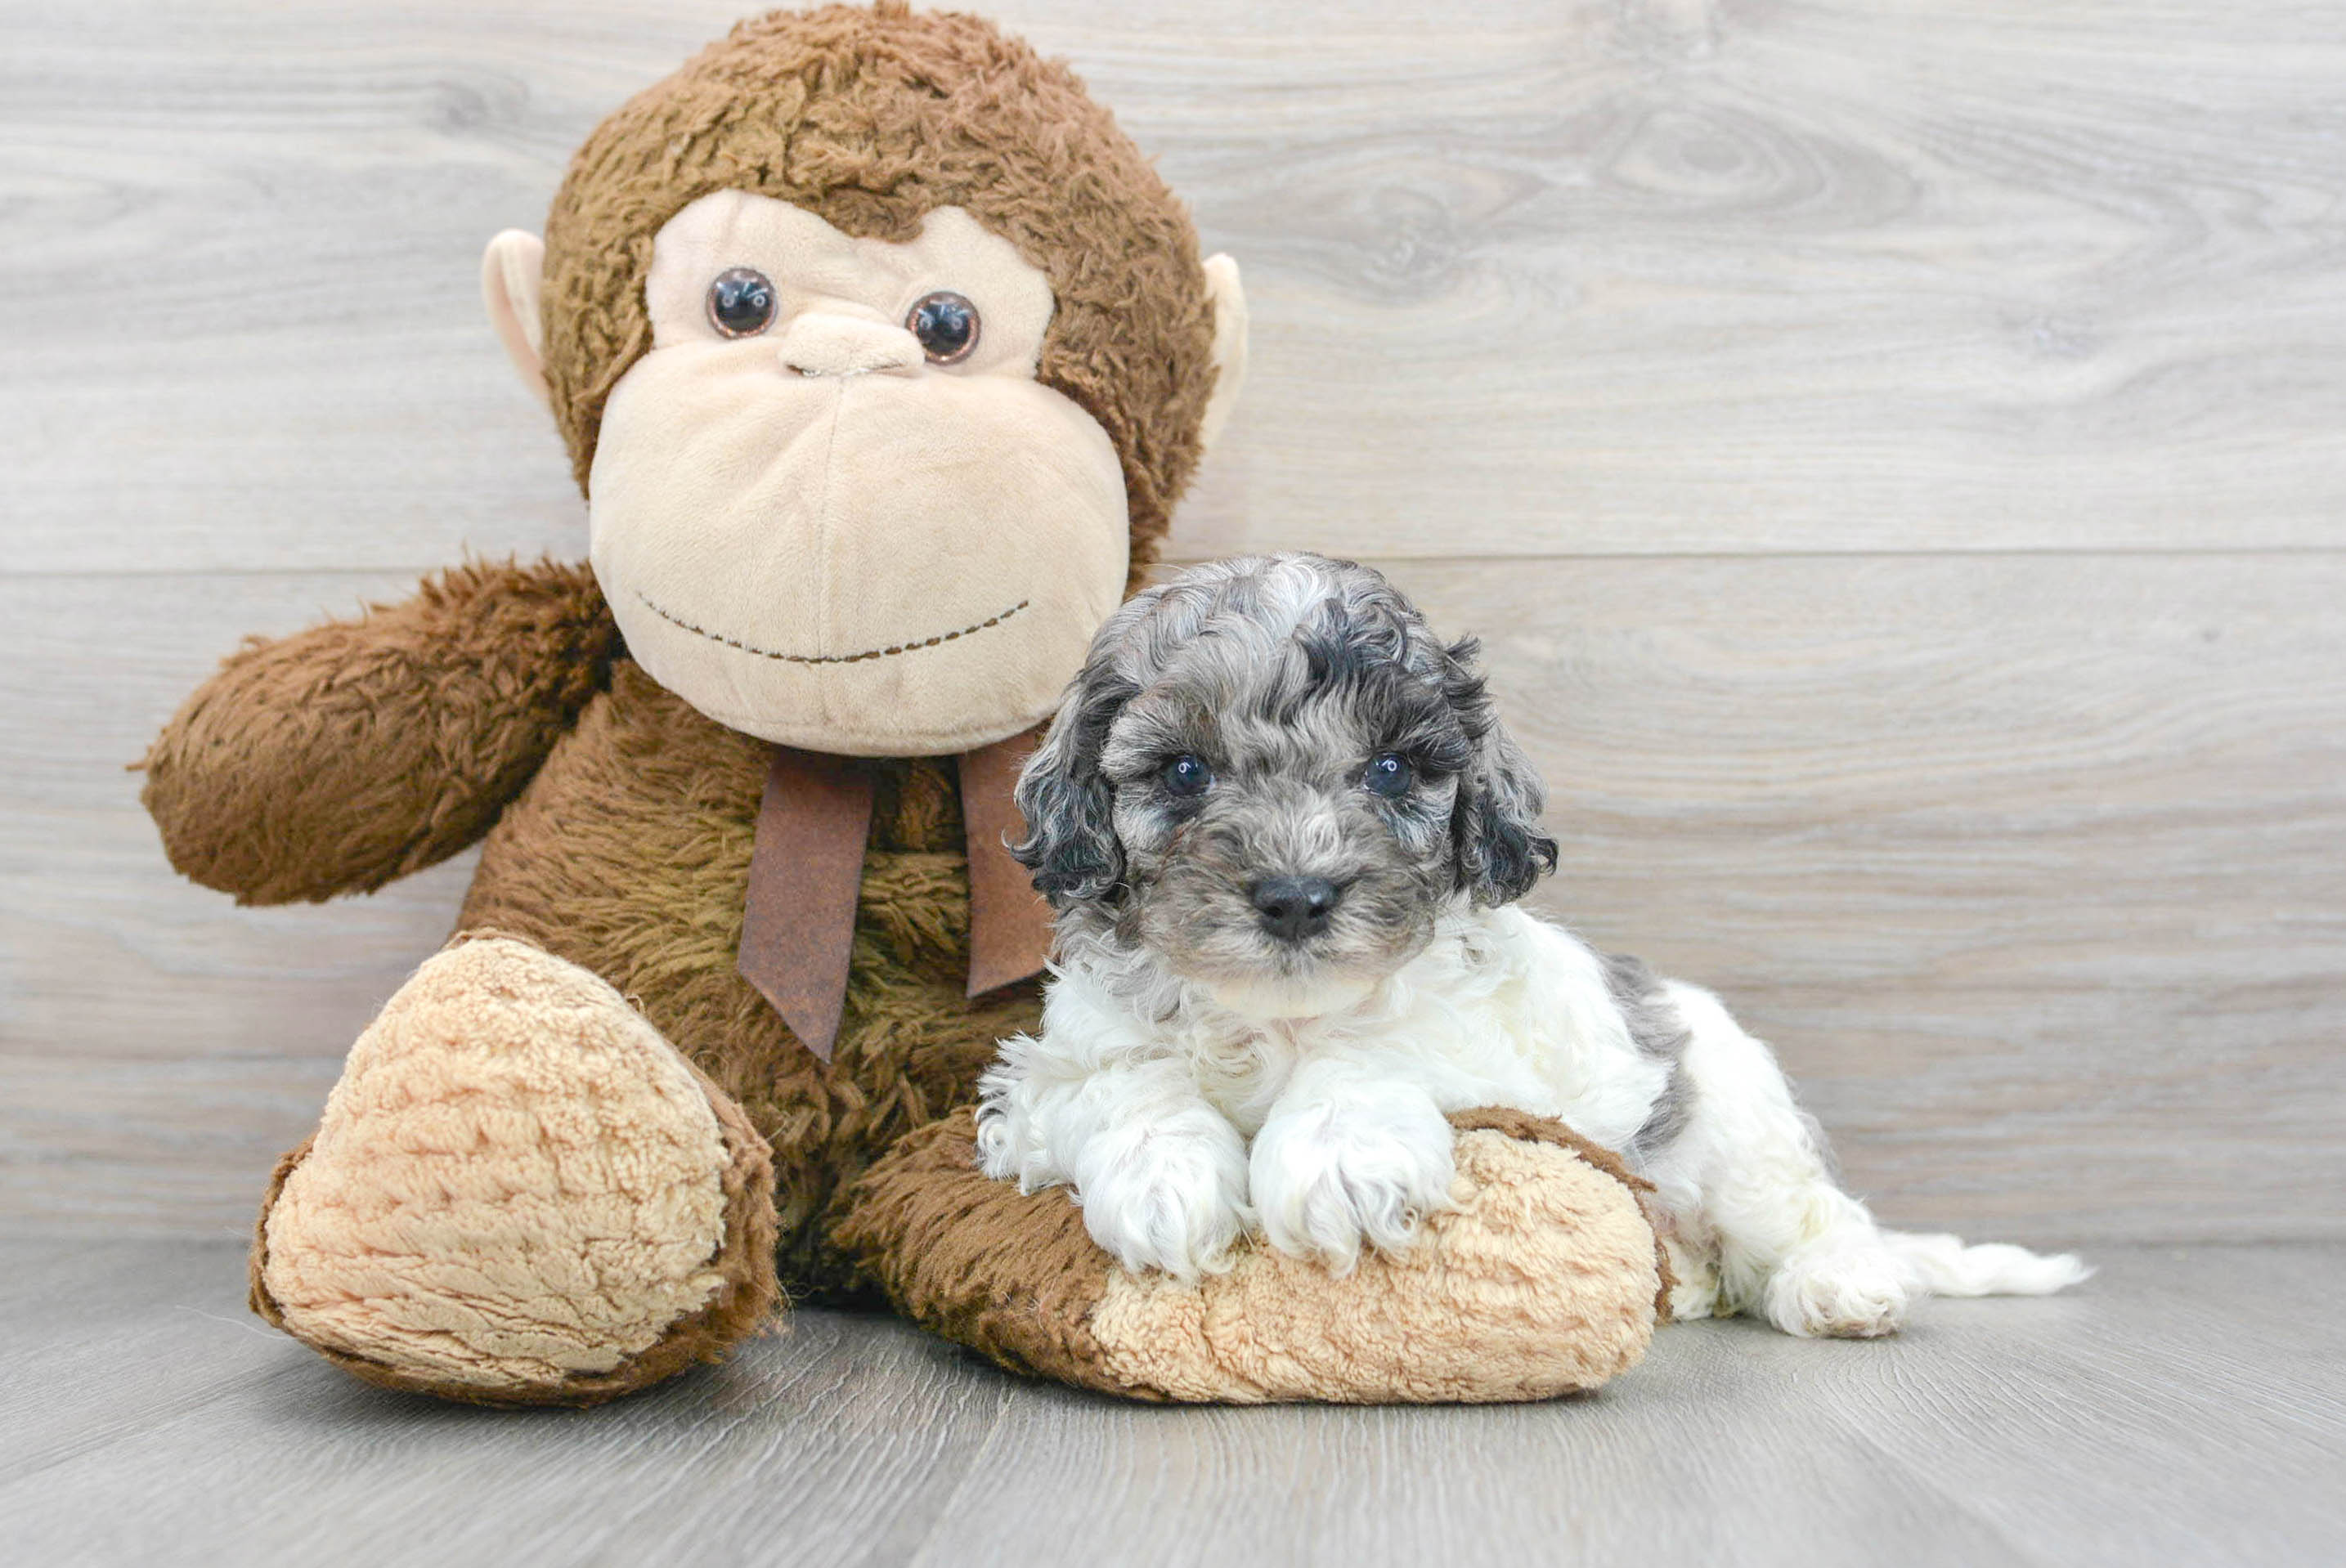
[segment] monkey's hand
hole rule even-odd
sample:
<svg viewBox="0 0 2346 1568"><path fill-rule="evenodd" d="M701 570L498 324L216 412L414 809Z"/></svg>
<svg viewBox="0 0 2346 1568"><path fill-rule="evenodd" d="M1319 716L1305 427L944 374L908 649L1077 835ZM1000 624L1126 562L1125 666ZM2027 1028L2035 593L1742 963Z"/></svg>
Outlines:
<svg viewBox="0 0 2346 1568"><path fill-rule="evenodd" d="M427 580L413 598L242 649L186 701L138 765L148 774L142 795L176 869L249 904L288 902L371 890L456 852L479 838L528 780L589 698L607 683L618 636L588 566L583 564L472 564Z"/></svg>

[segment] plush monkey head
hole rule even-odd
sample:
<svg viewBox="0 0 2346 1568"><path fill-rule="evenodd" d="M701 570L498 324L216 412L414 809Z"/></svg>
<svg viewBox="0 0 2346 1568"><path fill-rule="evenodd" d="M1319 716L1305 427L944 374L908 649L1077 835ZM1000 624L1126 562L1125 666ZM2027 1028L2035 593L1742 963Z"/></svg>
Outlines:
<svg viewBox="0 0 2346 1568"><path fill-rule="evenodd" d="M1097 627L1150 562L1172 506L1235 395L1244 360L1244 304L1229 259L1201 261L1188 214L1073 75L976 18L883 5L770 15L741 26L604 122L576 157L539 239L513 230L492 241L483 273L492 319L523 375L551 406L588 500L594 568L633 657L656 678L719 723L793 747L866 756L966 750L1021 731L1048 714Z"/></svg>

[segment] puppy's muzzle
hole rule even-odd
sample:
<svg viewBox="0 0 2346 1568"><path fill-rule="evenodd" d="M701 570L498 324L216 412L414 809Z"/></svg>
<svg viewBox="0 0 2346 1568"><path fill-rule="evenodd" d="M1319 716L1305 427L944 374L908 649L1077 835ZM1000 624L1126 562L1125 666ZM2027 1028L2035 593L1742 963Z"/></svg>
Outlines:
<svg viewBox="0 0 2346 1568"><path fill-rule="evenodd" d="M1331 914L1342 898L1344 887L1327 878L1282 876L1265 879L1253 884L1248 893L1265 930L1279 940L1295 942L1320 935L1328 929Z"/></svg>

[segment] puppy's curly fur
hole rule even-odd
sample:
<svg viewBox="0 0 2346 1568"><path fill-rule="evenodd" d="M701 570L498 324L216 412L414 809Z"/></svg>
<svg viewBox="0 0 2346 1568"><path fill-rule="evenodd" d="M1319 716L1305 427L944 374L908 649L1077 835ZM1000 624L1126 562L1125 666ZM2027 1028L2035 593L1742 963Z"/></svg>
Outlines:
<svg viewBox="0 0 2346 1568"><path fill-rule="evenodd" d="M1139 596L1107 623L1018 790L1032 836L1017 850L1058 910L1058 961L1040 1036L1012 1038L984 1082L979 1143L986 1171L1029 1187L1071 1184L1092 1237L1130 1269L1217 1270L1242 1234L1348 1270L1366 1246L1404 1250L1423 1214L1449 1204L1454 1173L1447 1112L1495 1104L1555 1117L1626 1156L1657 1188L1678 1280L1675 1316L1753 1310L1789 1333L1866 1336L1893 1331L1921 1295L2050 1292L2084 1277L2076 1259L1886 1231L1831 1179L1821 1141L1770 1054L1708 993L1603 954L1513 903L1556 862L1537 774L1498 721L1469 641L1446 645L1374 570L1311 555L1213 563Z"/></svg>

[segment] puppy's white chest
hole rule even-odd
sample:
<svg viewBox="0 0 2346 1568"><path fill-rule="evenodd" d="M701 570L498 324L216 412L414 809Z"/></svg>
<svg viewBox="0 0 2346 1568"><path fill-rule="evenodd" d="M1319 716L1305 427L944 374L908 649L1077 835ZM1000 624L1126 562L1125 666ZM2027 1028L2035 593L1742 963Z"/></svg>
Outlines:
<svg viewBox="0 0 2346 1568"><path fill-rule="evenodd" d="M1250 1139L1260 1127L1296 1069L1303 1052L1294 1032L1275 1024L1262 1028L1199 1039L1192 1043L1189 1058L1202 1096Z"/></svg>

